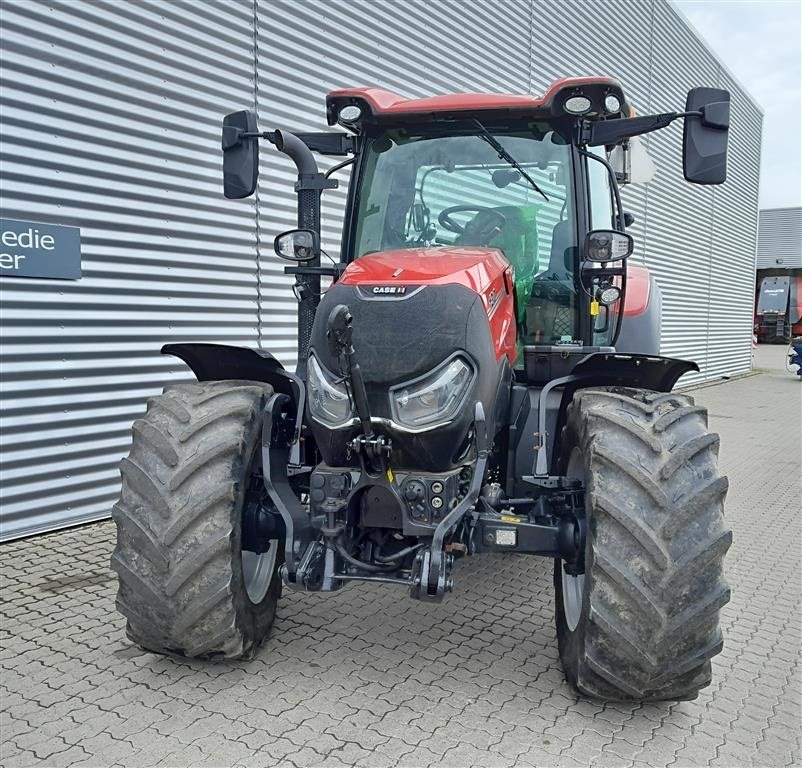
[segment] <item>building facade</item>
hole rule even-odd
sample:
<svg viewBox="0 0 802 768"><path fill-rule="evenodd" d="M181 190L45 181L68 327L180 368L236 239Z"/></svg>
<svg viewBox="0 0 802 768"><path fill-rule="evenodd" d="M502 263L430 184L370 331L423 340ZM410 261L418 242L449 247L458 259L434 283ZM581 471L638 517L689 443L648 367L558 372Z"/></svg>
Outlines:
<svg viewBox="0 0 802 768"><path fill-rule="evenodd" d="M789 343L791 339L802 335L802 206L760 210L756 266L755 334L759 343Z"/></svg>
<svg viewBox="0 0 802 768"><path fill-rule="evenodd" d="M791 270L802 270L802 207L784 207L786 208L764 209L759 210L759 229L757 247L756 268L759 274L765 270L777 270L790 273Z"/></svg>
<svg viewBox="0 0 802 768"><path fill-rule="evenodd" d="M220 119L228 111L255 107L262 129L325 130L324 94L334 87L371 84L412 97L455 91L538 93L561 75L603 74L618 77L640 113L681 110L689 87L703 85L729 88L733 97L729 180L718 188L691 186L681 179L681 125L649 136L646 144L659 169L654 182L625 190L625 208L635 216L636 260L652 269L663 291L663 354L695 359L701 366L700 380L749 371L761 124L761 110L667 0L588 2L572 0L109 0L2 0L2 200L3 218L80 227L83 277L73 281L2 276L2 537L8 538L108 516L118 490L118 461L128 448L131 422L164 384L188 377L179 362L159 355L160 344L191 339L268 347L287 365L294 364L296 307L289 280L272 252L273 235L294 225L294 169L286 157L264 150L257 197L227 202L221 195ZM323 200L324 247L335 256L347 179Z"/></svg>

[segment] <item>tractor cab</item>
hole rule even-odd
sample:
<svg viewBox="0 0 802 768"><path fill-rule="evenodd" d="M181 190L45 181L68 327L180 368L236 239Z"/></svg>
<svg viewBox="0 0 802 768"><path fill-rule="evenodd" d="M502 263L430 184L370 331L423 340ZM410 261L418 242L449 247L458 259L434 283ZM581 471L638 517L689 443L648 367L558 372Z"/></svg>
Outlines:
<svg viewBox="0 0 802 768"><path fill-rule="evenodd" d="M359 201L351 223L353 238L348 243L348 260L381 251L425 248L433 256L464 247L499 249L509 263L515 292L516 316L523 340L540 337L543 342L573 341L578 335L574 273L577 248L575 205L572 193L570 144L547 123L522 122L517 125L489 126L486 131L515 160L521 171L502 158L480 128L468 121L457 130L452 124L444 136L441 122L409 128L379 129L366 146ZM562 324L554 321L560 310L538 317L536 311L544 311L532 301L535 282L544 283L542 294L559 296L566 316Z"/></svg>
<svg viewBox="0 0 802 768"><path fill-rule="evenodd" d="M511 267L518 349L517 364L522 367L523 345L583 345L583 332L588 344L611 345L616 331L621 280L618 275L599 271L580 279L580 241L589 229L612 230L622 214L615 209L610 170L594 158L605 158L599 149L591 160L575 155L573 141L574 119L554 105L565 102L577 87L555 86L544 98L461 94L412 101L374 89L332 92L327 99L329 119L357 132L363 147L357 168L353 210L349 211L343 242L344 261L349 262L380 251L424 248L434 257L458 246L500 250ZM628 108L619 85L609 79L587 81L583 97L569 105L606 118L621 118ZM581 316L588 303L585 294L618 284L617 289L606 293L608 300L584 327Z"/></svg>

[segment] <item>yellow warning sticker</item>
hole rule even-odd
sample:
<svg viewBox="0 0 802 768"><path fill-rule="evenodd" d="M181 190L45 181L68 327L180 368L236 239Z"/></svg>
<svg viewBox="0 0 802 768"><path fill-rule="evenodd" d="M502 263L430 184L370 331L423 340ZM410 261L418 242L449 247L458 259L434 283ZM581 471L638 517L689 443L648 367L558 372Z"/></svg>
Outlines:
<svg viewBox="0 0 802 768"><path fill-rule="evenodd" d="M598 301L594 299L590 304L590 316L597 316L599 313L599 308L600 306Z"/></svg>
<svg viewBox="0 0 802 768"><path fill-rule="evenodd" d="M391 469L389 467L386 472L386 476L389 482L392 483L394 482L394 475Z"/></svg>
<svg viewBox="0 0 802 768"><path fill-rule="evenodd" d="M509 523L519 523L523 522L524 518L508 515L501 515L500 518L501 521Z"/></svg>

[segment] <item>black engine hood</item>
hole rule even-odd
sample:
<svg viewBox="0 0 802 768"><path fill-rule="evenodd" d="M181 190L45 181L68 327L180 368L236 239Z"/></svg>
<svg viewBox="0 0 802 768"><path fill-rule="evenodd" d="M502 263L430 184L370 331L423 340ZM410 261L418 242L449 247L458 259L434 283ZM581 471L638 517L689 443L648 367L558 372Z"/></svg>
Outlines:
<svg viewBox="0 0 802 768"><path fill-rule="evenodd" d="M480 400L491 421L488 425L492 432L499 382L510 370L505 358L497 362L486 313L480 297L466 287L455 284L418 286L403 295L376 295L356 285L335 284L324 295L317 310L310 346L311 352L324 367L335 374L339 374L339 362L330 347L326 335L328 319L335 305L346 304L353 315L353 342L365 382L372 417L383 421L375 427L393 441L392 465L401 468L434 471L448 470L464 462L473 416L473 403ZM412 433L392 427L389 394L390 387L408 382L430 372L456 352L463 354L474 365L476 376L472 390L461 413L450 424L423 432ZM348 459L347 442L359 431L355 426L332 430L316 422L307 415L324 461L331 466L344 466L355 463Z"/></svg>

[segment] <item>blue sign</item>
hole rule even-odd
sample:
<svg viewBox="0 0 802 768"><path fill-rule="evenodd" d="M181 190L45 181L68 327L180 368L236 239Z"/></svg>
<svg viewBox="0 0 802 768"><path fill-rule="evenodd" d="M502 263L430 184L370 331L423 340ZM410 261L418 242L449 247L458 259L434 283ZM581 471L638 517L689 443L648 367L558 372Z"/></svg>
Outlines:
<svg viewBox="0 0 802 768"><path fill-rule="evenodd" d="M0 277L24 277L66 279L81 279L80 228L52 224L36 223L7 219L0 219Z"/></svg>

